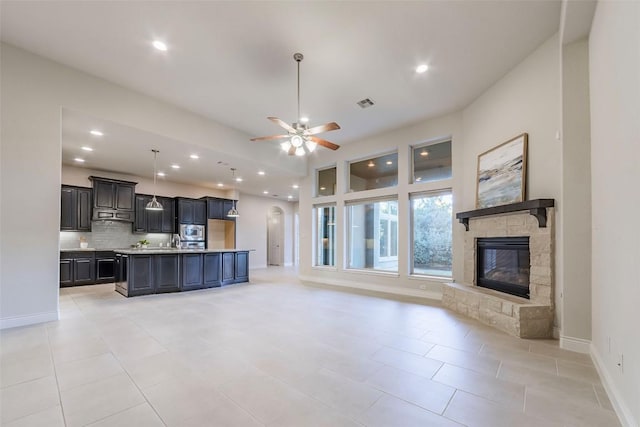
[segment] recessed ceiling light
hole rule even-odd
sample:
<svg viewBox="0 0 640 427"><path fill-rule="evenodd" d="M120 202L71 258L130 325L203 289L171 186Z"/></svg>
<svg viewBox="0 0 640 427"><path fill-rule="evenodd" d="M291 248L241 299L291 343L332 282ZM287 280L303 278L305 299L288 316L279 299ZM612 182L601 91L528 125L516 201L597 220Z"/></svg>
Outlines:
<svg viewBox="0 0 640 427"><path fill-rule="evenodd" d="M90 133L91 135L98 136L102 136L104 135L103 132L102 132L98 130L91 130Z"/></svg>
<svg viewBox="0 0 640 427"><path fill-rule="evenodd" d="M244 179L240 177L236 177L238 178L235 178L236 182L242 182L243 180Z"/></svg>
<svg viewBox="0 0 640 427"><path fill-rule="evenodd" d="M75 158L74 161L81 163L85 162L85 160L81 158Z"/></svg>
<svg viewBox="0 0 640 427"><path fill-rule="evenodd" d="M265 176L265 172L263 171L258 171L258 174L263 176L264 174Z"/></svg>
<svg viewBox="0 0 640 427"><path fill-rule="evenodd" d="M82 149L82 150L90 152L93 151L93 148L86 146L84 146L80 148Z"/></svg>
<svg viewBox="0 0 640 427"><path fill-rule="evenodd" d="M424 149L420 152L420 156L423 156L424 157L429 155L429 152Z"/></svg>
<svg viewBox="0 0 640 427"><path fill-rule="evenodd" d="M172 164L171 167L174 169L180 169L180 165L176 164Z"/></svg>
<svg viewBox="0 0 640 427"><path fill-rule="evenodd" d="M293 186L292 184L292 188L297 189L299 188L299 185L298 184L294 184Z"/></svg>
<svg viewBox="0 0 640 427"><path fill-rule="evenodd" d="M422 179L422 177L417 177L416 180L416 182L420 182Z"/></svg>
<svg viewBox="0 0 640 427"><path fill-rule="evenodd" d="M393 163L393 162L389 160L390 161L386 161L387 166L388 165L392 165Z"/></svg>
<svg viewBox="0 0 640 427"><path fill-rule="evenodd" d="M309 118L305 116L301 117L300 118L300 122L303 123L307 123L309 122Z"/></svg>
<svg viewBox="0 0 640 427"><path fill-rule="evenodd" d="M375 165L376 164L372 161L369 161L368 165L366 166L370 167L374 167Z"/></svg>
<svg viewBox="0 0 640 427"><path fill-rule="evenodd" d="M222 183L218 183L217 185L218 187L222 187L225 185Z"/></svg>
<svg viewBox="0 0 640 427"><path fill-rule="evenodd" d="M288 199L292 199L294 197L292 195L288 195L287 197Z"/></svg>
<svg viewBox="0 0 640 427"><path fill-rule="evenodd" d="M422 65L417 66L415 71L420 74L424 73L429 69L428 65L424 64L420 64Z"/></svg>
<svg viewBox="0 0 640 427"><path fill-rule="evenodd" d="M199 159L199 155L195 154L191 154L190 157L192 159Z"/></svg>
<svg viewBox="0 0 640 427"><path fill-rule="evenodd" d="M163 172L159 172L158 171L157 176L161 177L165 177L167 175Z"/></svg>
<svg viewBox="0 0 640 427"><path fill-rule="evenodd" d="M322 191L326 190L326 187L322 186L324 187L320 187L321 192Z"/></svg>
<svg viewBox="0 0 640 427"><path fill-rule="evenodd" d="M263 194L268 194L269 192L265 190L264 192L263 190Z"/></svg>
<svg viewBox="0 0 640 427"><path fill-rule="evenodd" d="M160 51L167 51L167 46L164 42L157 40L156 40L152 42L153 46L153 47Z"/></svg>

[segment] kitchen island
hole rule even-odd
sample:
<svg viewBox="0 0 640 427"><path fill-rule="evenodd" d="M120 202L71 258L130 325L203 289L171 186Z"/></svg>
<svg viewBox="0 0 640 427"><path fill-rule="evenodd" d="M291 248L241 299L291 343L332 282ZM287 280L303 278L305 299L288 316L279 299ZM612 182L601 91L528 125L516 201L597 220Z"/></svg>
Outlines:
<svg viewBox="0 0 640 427"><path fill-rule="evenodd" d="M169 292L177 292L208 288L249 281L248 267L250 250L216 249L183 249L160 248L156 249L143 249L115 250L118 276L115 287L116 291L127 297Z"/></svg>

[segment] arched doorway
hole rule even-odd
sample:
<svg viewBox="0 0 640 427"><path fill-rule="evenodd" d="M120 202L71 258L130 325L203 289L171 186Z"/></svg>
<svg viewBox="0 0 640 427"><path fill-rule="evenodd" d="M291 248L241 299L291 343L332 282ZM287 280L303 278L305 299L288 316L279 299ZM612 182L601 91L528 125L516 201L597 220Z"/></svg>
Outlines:
<svg viewBox="0 0 640 427"><path fill-rule="evenodd" d="M284 213L282 209L276 206L272 206L268 215L268 223L267 238L268 242L267 255L267 265L281 266L284 265Z"/></svg>

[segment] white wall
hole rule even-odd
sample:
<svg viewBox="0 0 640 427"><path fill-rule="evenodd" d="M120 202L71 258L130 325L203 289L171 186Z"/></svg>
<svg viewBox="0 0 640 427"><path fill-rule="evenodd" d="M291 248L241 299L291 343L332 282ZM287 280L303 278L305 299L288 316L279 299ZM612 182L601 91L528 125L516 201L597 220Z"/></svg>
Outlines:
<svg viewBox="0 0 640 427"><path fill-rule="evenodd" d="M640 299L640 230L637 217L640 207L640 2L622 2L606 1L598 3L589 39L591 114L592 220L592 353L618 413L626 425L640 426L640 340L638 306ZM618 356L624 354L623 370L617 366Z"/></svg>
<svg viewBox="0 0 640 427"><path fill-rule="evenodd" d="M588 46L587 38L562 46L562 157L563 161L562 178L562 207L560 211L562 251L562 267L557 274L561 276L562 290L562 325L561 346L588 353L591 337L591 270L585 267L585 262L591 258L591 169L590 145Z"/></svg>
<svg viewBox="0 0 640 427"><path fill-rule="evenodd" d="M237 206L240 216L236 221L236 247L244 249L256 249L250 253L250 269L267 268L267 247L268 241L267 236L268 218L269 212L273 206L281 208L284 214L284 265L292 265L294 257L294 203L266 197L260 197L246 194L242 194Z"/></svg>
<svg viewBox="0 0 640 427"><path fill-rule="evenodd" d="M58 292L59 187L61 183L61 108L68 108L136 128L223 152L233 145L235 156L248 159L259 157L274 167L292 174L304 174L304 162L288 162L276 153L278 148L267 144L258 146L247 141L250 136L195 114L43 58L6 44L1 44L0 73L2 119L0 189L2 196L0 211L0 254L0 295L1 328L57 319Z"/></svg>

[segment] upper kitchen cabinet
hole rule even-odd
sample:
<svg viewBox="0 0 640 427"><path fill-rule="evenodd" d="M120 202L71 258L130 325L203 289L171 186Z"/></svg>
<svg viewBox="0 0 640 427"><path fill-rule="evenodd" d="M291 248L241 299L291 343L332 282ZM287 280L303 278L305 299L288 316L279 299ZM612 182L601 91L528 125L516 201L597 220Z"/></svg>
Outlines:
<svg viewBox="0 0 640 427"><path fill-rule="evenodd" d="M177 224L185 224L206 225L207 221L207 207L206 200L201 200L182 198L176 198L177 202Z"/></svg>
<svg viewBox="0 0 640 427"><path fill-rule="evenodd" d="M207 213L208 219L235 220L235 218L229 217L228 218L227 213L233 208L233 200L209 197L206 199L207 203Z"/></svg>
<svg viewBox="0 0 640 427"><path fill-rule="evenodd" d="M146 210L146 204L152 200L152 195L135 194L135 220L133 224L133 233L175 233L175 202L173 198L157 197L158 202L164 207L161 211Z"/></svg>
<svg viewBox="0 0 640 427"><path fill-rule="evenodd" d="M89 188L63 185L61 188L61 204L60 231L91 231L92 190Z"/></svg>
<svg viewBox="0 0 640 427"><path fill-rule="evenodd" d="M129 222L133 222L135 217L135 182L124 181L92 176L88 178L93 182L93 220L116 220Z"/></svg>

